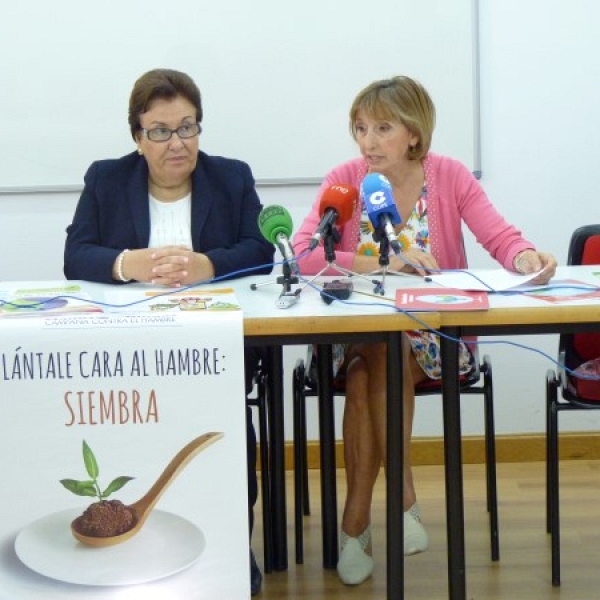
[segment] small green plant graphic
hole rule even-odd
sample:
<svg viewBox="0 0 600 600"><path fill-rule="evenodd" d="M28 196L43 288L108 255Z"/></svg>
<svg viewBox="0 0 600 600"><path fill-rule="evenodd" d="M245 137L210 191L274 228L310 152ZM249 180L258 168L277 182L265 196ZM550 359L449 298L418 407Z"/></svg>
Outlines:
<svg viewBox="0 0 600 600"><path fill-rule="evenodd" d="M63 479L59 481L66 489L79 496L96 497L102 501L121 488L134 478L126 476L120 476L113 480L103 492L98 484L99 468L95 456L88 444L83 439L83 459L87 473L91 479L87 480Z"/></svg>

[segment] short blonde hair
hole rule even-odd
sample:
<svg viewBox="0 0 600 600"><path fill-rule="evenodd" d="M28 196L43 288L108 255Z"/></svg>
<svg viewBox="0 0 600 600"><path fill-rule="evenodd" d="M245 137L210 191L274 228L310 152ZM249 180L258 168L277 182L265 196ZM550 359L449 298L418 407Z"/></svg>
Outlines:
<svg viewBox="0 0 600 600"><path fill-rule="evenodd" d="M409 148L408 159L419 160L426 156L430 149L433 132L435 125L435 107L426 89L418 82L406 76L397 76L392 78L373 82L361 91L356 97L350 109L350 130L352 135L356 140L356 127L357 113L361 111L370 117L379 120L387 120L401 123L414 135L418 137L418 143L413 147Z"/></svg>

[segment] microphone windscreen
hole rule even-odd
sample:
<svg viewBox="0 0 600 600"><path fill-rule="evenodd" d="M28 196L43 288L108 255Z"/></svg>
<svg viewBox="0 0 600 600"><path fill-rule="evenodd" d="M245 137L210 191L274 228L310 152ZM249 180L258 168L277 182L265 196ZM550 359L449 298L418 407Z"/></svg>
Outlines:
<svg viewBox="0 0 600 600"><path fill-rule="evenodd" d="M368 216L375 228L379 227L380 218L382 214L388 214L393 224L400 223L401 220L394 200L392 187L389 181L384 175L377 173L369 173L363 180L361 184L360 193L363 202Z"/></svg>
<svg viewBox="0 0 600 600"><path fill-rule="evenodd" d="M361 195L363 196L372 194L376 192L387 191L391 192L391 185L387 177L379 173L374 172L366 175L361 184Z"/></svg>
<svg viewBox="0 0 600 600"><path fill-rule="evenodd" d="M328 209L332 209L336 211L337 215L336 224L341 226L351 219L356 207L358 198L358 192L356 188L350 185L344 184L337 184L325 189L322 195L319 206L319 213L321 217Z"/></svg>
<svg viewBox="0 0 600 600"><path fill-rule="evenodd" d="M282 206L273 205L264 208L258 216L258 224L262 235L273 244L277 244L277 235L284 234L287 238L291 238L293 227L291 216L287 209Z"/></svg>

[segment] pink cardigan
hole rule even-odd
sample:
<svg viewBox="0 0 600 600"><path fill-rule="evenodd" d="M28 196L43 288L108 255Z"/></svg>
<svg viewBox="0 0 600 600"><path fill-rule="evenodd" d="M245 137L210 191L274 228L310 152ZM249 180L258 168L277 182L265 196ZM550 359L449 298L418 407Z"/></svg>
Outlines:
<svg viewBox="0 0 600 600"><path fill-rule="evenodd" d="M468 267L461 227L463 221L490 255L507 269L514 270L513 262L516 255L526 249L535 249L534 245L523 238L520 231L505 221L488 199L480 184L466 167L454 159L429 153L423 162L427 188L427 204L431 250L441 269L460 269ZM358 189L369 168L362 157L347 162L335 168L326 176L310 212L294 236L293 243L296 257L308 249L308 244L320 221L319 210L320 198L325 189L334 184L350 184ZM351 220L340 228L341 240L336 249L336 264L346 269L351 269L358 242L360 219L360 210L356 210ZM313 274L319 272L326 264L324 253L320 247L298 261L302 274Z"/></svg>

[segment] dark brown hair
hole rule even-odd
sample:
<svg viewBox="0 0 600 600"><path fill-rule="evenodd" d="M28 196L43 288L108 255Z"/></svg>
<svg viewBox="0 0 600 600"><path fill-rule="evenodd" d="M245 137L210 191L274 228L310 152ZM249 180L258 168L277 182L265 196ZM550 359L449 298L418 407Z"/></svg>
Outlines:
<svg viewBox="0 0 600 600"><path fill-rule="evenodd" d="M180 96L189 101L196 108L196 121L201 122L203 116L200 91L198 87L189 75L179 71L170 69L154 69L139 77L135 83L130 96L129 105L128 120L132 137L136 140L136 133L141 129L140 120L141 115L149 110L153 102L158 99L165 99L170 100Z"/></svg>

